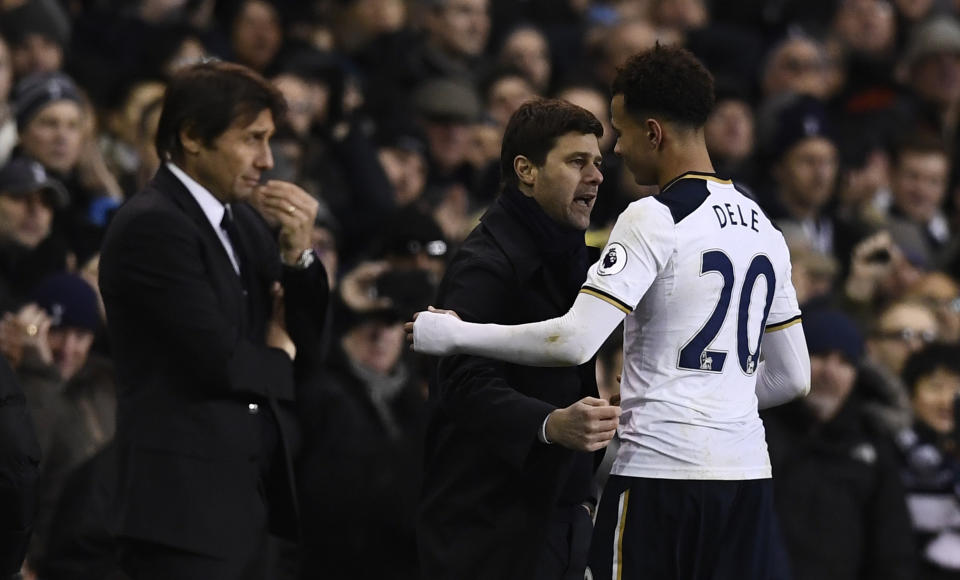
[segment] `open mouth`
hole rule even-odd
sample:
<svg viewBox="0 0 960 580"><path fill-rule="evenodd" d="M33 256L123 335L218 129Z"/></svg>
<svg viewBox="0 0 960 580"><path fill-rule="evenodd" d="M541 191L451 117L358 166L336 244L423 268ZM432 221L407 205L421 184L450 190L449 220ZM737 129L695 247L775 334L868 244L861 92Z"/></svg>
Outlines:
<svg viewBox="0 0 960 580"><path fill-rule="evenodd" d="M574 203L579 204L587 208L591 207L597 197L596 194L591 194L589 195L585 195L575 196Z"/></svg>

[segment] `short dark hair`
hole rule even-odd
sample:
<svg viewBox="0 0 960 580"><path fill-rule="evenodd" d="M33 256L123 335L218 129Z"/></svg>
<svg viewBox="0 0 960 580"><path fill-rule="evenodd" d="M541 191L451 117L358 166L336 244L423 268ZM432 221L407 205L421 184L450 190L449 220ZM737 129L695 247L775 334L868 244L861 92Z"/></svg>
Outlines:
<svg viewBox="0 0 960 580"><path fill-rule="evenodd" d="M275 124L280 124L286 114L286 103L280 91L252 69L233 63L215 61L201 63L185 68L174 75L166 89L155 141L157 153L161 160L182 158L183 151L179 136L180 131L185 128L206 145L210 144L236 122L251 123L263 110L271 110Z"/></svg>
<svg viewBox="0 0 960 580"><path fill-rule="evenodd" d="M612 88L613 96L623 94L626 111L633 116L652 115L661 115L667 120L694 128L701 128L706 122L715 102L713 77L700 61L689 51L678 47L662 46L658 43L654 48L634 55L619 69Z"/></svg>
<svg viewBox="0 0 960 580"><path fill-rule="evenodd" d="M913 154L928 155L940 155L950 160L947 148L942 138L931 131L918 130L910 133L905 137L896 142L893 153L892 164L895 166L899 165L905 155Z"/></svg>
<svg viewBox="0 0 960 580"><path fill-rule="evenodd" d="M932 374L938 370L943 370L956 375L960 375L960 345L936 342L928 345L910 355L905 364L902 373L902 378L910 393L914 393L918 382L922 379Z"/></svg>
<svg viewBox="0 0 960 580"><path fill-rule="evenodd" d="M524 103L511 116L506 127L501 148L501 187L510 185L518 187L519 181L514 169L514 159L519 155L525 156L536 166L543 166L549 152L555 145L558 138L572 132L595 135L599 139L603 134L603 129L599 120L587 110L563 100L535 98Z"/></svg>

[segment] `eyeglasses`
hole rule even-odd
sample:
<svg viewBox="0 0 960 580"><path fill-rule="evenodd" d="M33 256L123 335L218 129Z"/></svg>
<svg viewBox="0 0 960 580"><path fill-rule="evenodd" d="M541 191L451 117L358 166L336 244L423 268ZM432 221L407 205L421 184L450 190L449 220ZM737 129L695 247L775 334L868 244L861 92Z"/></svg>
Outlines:
<svg viewBox="0 0 960 580"><path fill-rule="evenodd" d="M892 340L899 340L905 342L912 342L919 340L925 343L929 343L934 342L937 338L936 332L928 330L921 331L909 328L904 328L899 330L879 331L873 334L876 338Z"/></svg>

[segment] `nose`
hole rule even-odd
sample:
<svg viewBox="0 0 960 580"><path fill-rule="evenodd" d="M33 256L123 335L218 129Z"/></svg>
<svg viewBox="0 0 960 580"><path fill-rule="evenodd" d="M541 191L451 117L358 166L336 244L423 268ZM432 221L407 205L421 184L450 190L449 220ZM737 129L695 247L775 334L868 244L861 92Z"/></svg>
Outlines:
<svg viewBox="0 0 960 580"><path fill-rule="evenodd" d="M622 156L621 150L620 139L618 138L615 143L614 152L617 156Z"/></svg>
<svg viewBox="0 0 960 580"><path fill-rule="evenodd" d="M273 155L268 143L265 142L255 162L256 167L261 170L269 170L273 168L274 164Z"/></svg>
<svg viewBox="0 0 960 580"><path fill-rule="evenodd" d="M602 183L604 178L600 168L595 165L591 163L589 166L588 173L584 182L598 185Z"/></svg>

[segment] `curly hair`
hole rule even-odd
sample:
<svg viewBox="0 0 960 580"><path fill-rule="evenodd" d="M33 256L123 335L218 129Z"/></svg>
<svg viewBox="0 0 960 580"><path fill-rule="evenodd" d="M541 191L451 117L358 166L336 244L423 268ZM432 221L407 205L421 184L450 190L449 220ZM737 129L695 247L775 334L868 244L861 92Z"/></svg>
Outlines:
<svg viewBox="0 0 960 580"><path fill-rule="evenodd" d="M619 69L612 88L612 95L623 94L626 112L636 116L649 114L662 116L669 121L695 128L703 127L713 107L715 99L713 77L698 59L686 49L669 46L664 47L658 44L653 48L633 56Z"/></svg>

